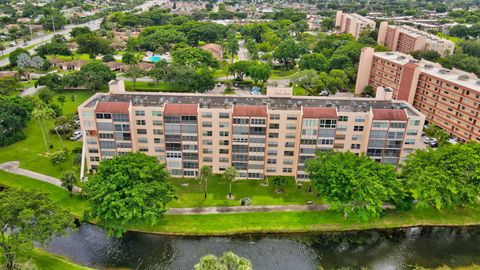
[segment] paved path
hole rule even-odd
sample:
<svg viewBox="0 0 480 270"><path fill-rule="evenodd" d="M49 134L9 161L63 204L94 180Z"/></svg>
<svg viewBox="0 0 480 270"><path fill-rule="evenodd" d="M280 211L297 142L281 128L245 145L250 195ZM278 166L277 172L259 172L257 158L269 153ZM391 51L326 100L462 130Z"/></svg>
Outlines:
<svg viewBox="0 0 480 270"><path fill-rule="evenodd" d="M328 209L328 205L322 204L318 205L277 205L255 206L240 206L218 207L209 207L187 208L170 208L166 214L177 215L186 215L209 214L215 214L236 213L259 212L279 212L302 211L323 211Z"/></svg>
<svg viewBox="0 0 480 270"><path fill-rule="evenodd" d="M64 188L60 185L63 183L59 179L45 175L35 172L29 170L23 169L19 167L20 162L18 161L12 161L1 164L0 165L0 169L5 171L11 173L24 176L42 181L51 184ZM74 186L73 192L80 192L81 188Z"/></svg>
<svg viewBox="0 0 480 270"><path fill-rule="evenodd" d="M33 87L29 87L24 90L20 93L20 96L31 96L38 92L40 90L44 88L44 86L38 86L40 87L31 86Z"/></svg>

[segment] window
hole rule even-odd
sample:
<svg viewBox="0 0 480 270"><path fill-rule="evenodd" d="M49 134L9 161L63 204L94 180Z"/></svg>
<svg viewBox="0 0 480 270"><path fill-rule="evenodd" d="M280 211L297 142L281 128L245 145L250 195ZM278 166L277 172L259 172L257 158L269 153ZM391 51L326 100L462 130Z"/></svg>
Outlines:
<svg viewBox="0 0 480 270"><path fill-rule="evenodd" d="M365 118L363 117L356 117L355 120L355 122L359 123L360 122L365 122Z"/></svg>
<svg viewBox="0 0 480 270"><path fill-rule="evenodd" d="M152 122L153 126L162 126L163 124L164 123L160 120L153 120Z"/></svg>
<svg viewBox="0 0 480 270"><path fill-rule="evenodd" d="M286 142L285 145L285 147L289 147L290 148L295 146L295 143L293 142Z"/></svg>
<svg viewBox="0 0 480 270"><path fill-rule="evenodd" d="M229 149L219 149L219 153L222 154L229 154Z"/></svg>
<svg viewBox="0 0 480 270"><path fill-rule="evenodd" d="M352 141L358 141L362 139L362 136L360 135L353 135L352 137Z"/></svg>
<svg viewBox="0 0 480 270"><path fill-rule="evenodd" d="M348 116L339 116L338 121L339 121L343 122L348 121Z"/></svg>
<svg viewBox="0 0 480 270"><path fill-rule="evenodd" d="M113 127L111 123L106 123L100 122L102 123L97 123L98 127L98 130L101 131L113 131ZM117 126L118 125L115 125L115 129ZM127 125L125 126L129 127L129 125ZM128 128L127 129L128 131Z"/></svg>
<svg viewBox="0 0 480 270"><path fill-rule="evenodd" d="M279 138L279 133L269 133L269 138Z"/></svg>
<svg viewBox="0 0 480 270"><path fill-rule="evenodd" d="M224 137L228 137L229 136L229 132L227 131L220 131L219 134L219 136Z"/></svg>
<svg viewBox="0 0 480 270"><path fill-rule="evenodd" d="M117 144L117 148L131 148L132 146L132 144L131 143L119 142Z"/></svg>
<svg viewBox="0 0 480 270"><path fill-rule="evenodd" d="M212 157L203 157L203 162L213 162L213 161Z"/></svg>
<svg viewBox="0 0 480 270"><path fill-rule="evenodd" d="M203 118L212 118L212 113L210 112L203 112L202 115Z"/></svg>
<svg viewBox="0 0 480 270"><path fill-rule="evenodd" d="M283 162L284 165L289 165L293 164L293 160L291 159L284 159Z"/></svg>
<svg viewBox="0 0 480 270"><path fill-rule="evenodd" d="M277 160L275 159L267 159L267 164L276 164L277 162Z"/></svg>
<svg viewBox="0 0 480 270"><path fill-rule="evenodd" d="M203 130L202 135L206 137L211 137L212 135L212 131L204 131Z"/></svg>
<svg viewBox="0 0 480 270"><path fill-rule="evenodd" d="M160 138L154 138L154 142L155 144L159 144L162 143L162 139Z"/></svg>
<svg viewBox="0 0 480 270"><path fill-rule="evenodd" d="M379 128L384 129L388 128L388 122L384 122L374 121L373 124L373 128Z"/></svg>
<svg viewBox="0 0 480 270"><path fill-rule="evenodd" d="M146 138L138 138L138 143L148 143L148 139Z"/></svg>
<svg viewBox="0 0 480 270"><path fill-rule="evenodd" d="M297 120L297 116L295 115L287 115L287 120Z"/></svg>
<svg viewBox="0 0 480 270"><path fill-rule="evenodd" d="M97 143L96 139L87 139L87 144L94 145L98 144ZM113 134L112 135L113 137Z"/></svg>
<svg viewBox="0 0 480 270"><path fill-rule="evenodd" d="M268 150L267 155L272 156L276 156L277 154L277 150Z"/></svg>
<svg viewBox="0 0 480 270"><path fill-rule="evenodd" d="M219 125L220 128L228 128L229 124L228 122L220 122Z"/></svg>
<svg viewBox="0 0 480 270"><path fill-rule="evenodd" d="M219 142L219 146L220 145L228 146L229 145L229 141L227 140L220 140Z"/></svg>
<svg viewBox="0 0 480 270"><path fill-rule="evenodd" d="M418 131L416 130L408 130L407 132L407 136L408 135L414 136L418 134Z"/></svg>
<svg viewBox="0 0 480 270"><path fill-rule="evenodd" d="M337 125L337 130L340 131L346 131L347 130L347 126L345 125Z"/></svg>
<svg viewBox="0 0 480 270"><path fill-rule="evenodd" d="M99 119L111 119L111 114L109 113L96 113L96 118Z"/></svg>
<svg viewBox="0 0 480 270"><path fill-rule="evenodd" d="M251 124L254 125L265 125L265 119L253 118L251 120Z"/></svg>
<svg viewBox="0 0 480 270"><path fill-rule="evenodd" d="M287 156L294 156L294 151L284 151L284 155Z"/></svg>
<svg viewBox="0 0 480 270"><path fill-rule="evenodd" d="M212 127L212 122L202 122L202 127Z"/></svg>
<svg viewBox="0 0 480 270"><path fill-rule="evenodd" d="M212 143L213 145L212 140L202 140L202 144L205 145L212 145Z"/></svg>
<svg viewBox="0 0 480 270"><path fill-rule="evenodd" d="M406 145L414 145L415 144L415 140L413 139L406 139L405 142Z"/></svg>
<svg viewBox="0 0 480 270"><path fill-rule="evenodd" d="M272 129L279 129L279 124L275 123L276 124L269 124L269 128Z"/></svg>
<svg viewBox="0 0 480 270"><path fill-rule="evenodd" d="M318 120L316 119L304 119L303 122L303 126L313 127L317 127L318 125Z"/></svg>
<svg viewBox="0 0 480 270"><path fill-rule="evenodd" d="M291 173L292 172L292 168L283 168L283 173Z"/></svg>
<svg viewBox="0 0 480 270"><path fill-rule="evenodd" d="M225 157L220 157L219 160L219 162L224 163L228 163L229 162L229 158Z"/></svg>
<svg viewBox="0 0 480 270"><path fill-rule="evenodd" d="M89 148L88 151L89 153L93 153L94 154L99 152L98 149L94 148Z"/></svg>
<svg viewBox="0 0 480 270"><path fill-rule="evenodd" d="M167 152L166 154L167 158L181 158L182 156L182 154L180 153L171 152Z"/></svg>
<svg viewBox="0 0 480 270"><path fill-rule="evenodd" d="M405 128L405 123L397 122L391 122L390 124L390 128Z"/></svg>
<svg viewBox="0 0 480 270"><path fill-rule="evenodd" d="M322 119L320 121L320 128L335 128L336 126L336 120Z"/></svg>
<svg viewBox="0 0 480 270"><path fill-rule="evenodd" d="M139 125L145 125L146 124L145 120L136 120L136 124Z"/></svg>
<svg viewBox="0 0 480 270"><path fill-rule="evenodd" d="M127 114L113 114L113 121L116 122L129 122L129 115Z"/></svg>
<svg viewBox="0 0 480 270"><path fill-rule="evenodd" d="M280 115L278 114L271 114L270 116L270 120L279 120L280 119Z"/></svg>
<svg viewBox="0 0 480 270"><path fill-rule="evenodd" d="M152 111L152 116L162 116L162 112L158 111Z"/></svg>
<svg viewBox="0 0 480 270"><path fill-rule="evenodd" d="M147 130L145 129L137 129L137 134L147 134Z"/></svg>
<svg viewBox="0 0 480 270"><path fill-rule="evenodd" d="M409 123L410 125L419 126L420 124L420 120L410 120Z"/></svg>
<svg viewBox="0 0 480 270"><path fill-rule="evenodd" d="M86 112L82 112L83 117L88 118L92 118L93 116L93 112L85 111Z"/></svg>
<svg viewBox="0 0 480 270"><path fill-rule="evenodd" d="M287 130L296 130L296 125L288 124L287 126Z"/></svg>
<svg viewBox="0 0 480 270"><path fill-rule="evenodd" d="M278 147L278 142L268 142L268 147Z"/></svg>
<svg viewBox="0 0 480 270"><path fill-rule="evenodd" d="M333 139L319 139L318 142L319 145L333 145Z"/></svg>
<svg viewBox="0 0 480 270"><path fill-rule="evenodd" d="M224 119L230 118L229 117L229 113L219 113L219 118Z"/></svg>
<svg viewBox="0 0 480 270"><path fill-rule="evenodd" d="M111 133L99 133L99 138L104 139L113 139L113 134Z"/></svg>
<svg viewBox="0 0 480 270"><path fill-rule="evenodd" d="M159 129L153 129L153 134L156 135L163 135L163 130Z"/></svg>
<svg viewBox="0 0 480 270"><path fill-rule="evenodd" d="M363 131L364 130L364 126L354 126L354 131Z"/></svg>
<svg viewBox="0 0 480 270"><path fill-rule="evenodd" d="M145 111L141 110L136 110L135 113L136 116L145 116Z"/></svg>
<svg viewBox="0 0 480 270"><path fill-rule="evenodd" d="M287 133L285 136L285 138L290 139L292 139L296 137L296 134L294 133Z"/></svg>
<svg viewBox="0 0 480 270"><path fill-rule="evenodd" d="M90 161L98 162L99 161L99 157L90 157Z"/></svg>
<svg viewBox="0 0 480 270"><path fill-rule="evenodd" d="M351 149L360 149L360 144L351 144Z"/></svg>
<svg viewBox="0 0 480 270"><path fill-rule="evenodd" d="M249 119L245 118L234 118L233 120L233 124L239 124L244 125L249 124Z"/></svg>

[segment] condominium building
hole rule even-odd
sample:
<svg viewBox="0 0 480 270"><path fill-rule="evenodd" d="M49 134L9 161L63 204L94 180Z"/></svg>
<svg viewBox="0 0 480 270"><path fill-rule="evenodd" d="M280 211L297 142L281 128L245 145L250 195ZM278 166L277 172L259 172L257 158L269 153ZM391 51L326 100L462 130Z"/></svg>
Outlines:
<svg viewBox="0 0 480 270"><path fill-rule="evenodd" d="M360 15L354 13L352 14L343 13L342 11L337 11L336 15L336 19L335 26L337 34L352 34L357 40L359 37L361 32L367 30L374 30L376 26L376 22Z"/></svg>
<svg viewBox="0 0 480 270"><path fill-rule="evenodd" d="M437 36L424 31L419 30L413 27L404 25L399 26L395 25L390 25L385 21L380 23L377 41L378 44L383 45L394 51L398 51L406 54L419 50L430 50L437 51L442 56L448 55L454 53L455 43L449 40L441 38Z"/></svg>
<svg viewBox="0 0 480 270"><path fill-rule="evenodd" d="M422 146L421 133L425 117L405 101L391 101L391 92L382 93L376 98L293 97L291 88L269 88L266 96L234 96L199 94L124 92L123 81L112 81L109 93L97 93L78 107L81 127L85 133L84 144L88 167L94 170L101 160L133 151L141 152L157 157L174 177L196 177L203 165L211 166L214 173L220 173L230 166L236 167L240 178L259 179L272 175L293 176L297 179L307 179L305 161L314 157L316 151L336 150L341 151L350 151L357 154L365 153L377 161L396 165L404 159L407 154Z"/></svg>
<svg viewBox="0 0 480 270"><path fill-rule="evenodd" d="M425 115L428 122L433 123L459 139L463 141L475 141L480 142L480 79L474 74L455 69L449 70L436 63L424 60L420 61L416 60L411 56L398 52L374 52L373 48L364 48L361 54L355 94L361 94L366 86L370 85L375 89L379 87L387 87L392 89L394 99L406 101Z"/></svg>

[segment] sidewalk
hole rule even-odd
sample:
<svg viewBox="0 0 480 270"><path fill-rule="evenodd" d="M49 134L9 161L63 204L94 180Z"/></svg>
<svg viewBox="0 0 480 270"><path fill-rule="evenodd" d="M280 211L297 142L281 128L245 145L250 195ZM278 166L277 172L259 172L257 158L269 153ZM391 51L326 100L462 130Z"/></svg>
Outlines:
<svg viewBox="0 0 480 270"><path fill-rule="evenodd" d="M208 207L186 208L171 208L167 210L166 214L173 215L186 215L209 214L219 214L238 213L261 212L280 212L303 211L323 211L328 209L328 205L324 204L318 205L276 205L254 206L240 206L218 207Z"/></svg>
<svg viewBox="0 0 480 270"><path fill-rule="evenodd" d="M1 164L0 165L0 169L5 171L11 173L24 176L42 181L51 184L58 186L63 188L61 184L62 184L61 180L60 180L56 178L45 175L28 170L20 168L19 165L20 161L12 161ZM81 192L81 188L74 186L73 191L74 192Z"/></svg>

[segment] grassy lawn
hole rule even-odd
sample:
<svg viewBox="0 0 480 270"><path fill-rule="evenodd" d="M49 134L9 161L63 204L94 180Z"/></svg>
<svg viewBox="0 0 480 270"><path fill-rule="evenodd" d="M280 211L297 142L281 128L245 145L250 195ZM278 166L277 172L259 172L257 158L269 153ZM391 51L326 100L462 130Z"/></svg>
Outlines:
<svg viewBox="0 0 480 270"><path fill-rule="evenodd" d="M29 260L33 264L39 269L44 270L67 270L65 269L74 270L88 270L93 268L84 267L76 264L70 261L69 259L59 255L49 253L45 251L38 248L34 248L29 254L20 254L17 259L17 263L24 263ZM4 263L3 254L0 258L0 264L3 265Z"/></svg>
<svg viewBox="0 0 480 270"><path fill-rule="evenodd" d="M179 89L177 85L171 83L163 82L159 82L158 84L154 82L145 82L137 81L134 88L133 82L131 81L125 81L125 85L126 91L138 91L159 92L184 92L187 90L183 90Z"/></svg>
<svg viewBox="0 0 480 270"><path fill-rule="evenodd" d="M297 73L297 70L286 70L288 71L282 70L272 70L272 76L271 74L270 79L274 79L287 78L291 77Z"/></svg>
<svg viewBox="0 0 480 270"><path fill-rule="evenodd" d="M170 207L190 207L213 206L236 206L240 205L239 200L245 197L251 197L253 205L277 205L298 204L303 205L310 201L317 203L321 203L321 199L308 191L309 184L305 183L299 189L292 178L289 182L283 193L276 194L273 185L265 186L259 185L265 181L255 180L241 180L235 181L232 185L232 193L235 197L235 200L226 200L230 184L219 176L212 176L208 182L208 194L206 200L204 197L204 184L197 179L179 178L174 178L170 180L177 188L177 192L179 199L169 204ZM182 186L182 184L188 184L188 186Z"/></svg>
<svg viewBox="0 0 480 270"><path fill-rule="evenodd" d="M28 81L20 81L20 83L22 87L22 88L26 88L33 87L35 84L36 80L30 80Z"/></svg>
<svg viewBox="0 0 480 270"><path fill-rule="evenodd" d="M60 177L64 171L71 170L78 174L78 167L72 166L72 155L69 155L67 161L59 168L53 166L52 162L45 154L46 150L41 130L36 122L32 120L28 124L24 131L26 139L5 147L0 147L0 163L18 160L21 167L27 169L55 177ZM76 112L78 105L93 94L88 91L65 91L66 101L63 107L63 114ZM62 144L57 136L46 131L47 141L54 146L50 151L51 153L58 150L62 149ZM63 142L68 150L81 146L81 142L71 142L67 138L63 138ZM49 130L53 125L53 120L45 122ZM75 95L75 101L71 101L71 95ZM58 94L54 98L55 102Z"/></svg>
<svg viewBox="0 0 480 270"><path fill-rule="evenodd" d="M298 85L294 85L293 88L293 95L298 96L302 96L307 94L306 90L302 87Z"/></svg>
<svg viewBox="0 0 480 270"><path fill-rule="evenodd" d="M312 232L358 230L377 228L384 228L407 227L425 225L453 225L480 225L480 210L455 209L438 211L433 209L416 209L408 212L391 212L382 218L368 222L352 219L344 219L341 214L332 211L314 212L279 212L224 214L200 215L166 215L157 225L135 224L131 225L133 230L161 233L176 234L222 235L248 233L299 232Z"/></svg>
<svg viewBox="0 0 480 270"><path fill-rule="evenodd" d="M67 191L64 189L51 184L50 184L26 177L9 173L2 170L0 170L0 186L31 191L39 191L45 193L47 193L49 198L54 201L59 203L63 207L69 211L74 215L78 217L82 216L84 211L88 208L88 203L77 196L70 197Z"/></svg>
<svg viewBox="0 0 480 270"><path fill-rule="evenodd" d="M53 58L65 61L80 60L93 61L88 54L73 54L70 56L55 55L55 58L53 55L49 55L48 54L47 59L51 59Z"/></svg>

